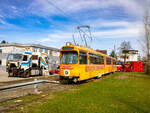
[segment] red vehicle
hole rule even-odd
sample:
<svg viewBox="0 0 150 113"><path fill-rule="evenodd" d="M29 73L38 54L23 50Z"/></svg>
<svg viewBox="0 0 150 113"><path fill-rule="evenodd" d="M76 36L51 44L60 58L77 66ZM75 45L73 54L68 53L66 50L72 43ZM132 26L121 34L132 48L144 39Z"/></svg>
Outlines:
<svg viewBox="0 0 150 113"><path fill-rule="evenodd" d="M49 70L49 73L50 75L54 74L58 74L60 72L59 69L54 69L56 70Z"/></svg>
<svg viewBox="0 0 150 113"><path fill-rule="evenodd" d="M131 71L132 69L131 68L131 64L123 64L123 71Z"/></svg>
<svg viewBox="0 0 150 113"><path fill-rule="evenodd" d="M49 73L50 75L54 74L58 74L60 71L59 67L61 66L56 66L58 67L55 67L51 68L53 67L49 68Z"/></svg>

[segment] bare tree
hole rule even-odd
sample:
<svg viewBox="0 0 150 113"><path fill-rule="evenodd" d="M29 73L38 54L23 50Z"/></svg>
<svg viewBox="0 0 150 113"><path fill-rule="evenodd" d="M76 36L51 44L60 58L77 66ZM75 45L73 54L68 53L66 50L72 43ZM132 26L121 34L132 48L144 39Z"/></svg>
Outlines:
<svg viewBox="0 0 150 113"><path fill-rule="evenodd" d="M123 41L118 49L119 49L119 56L124 59L124 63L126 63L126 60L128 56L127 55L128 53L129 52L127 51L132 49L131 44L129 41Z"/></svg>
<svg viewBox="0 0 150 113"><path fill-rule="evenodd" d="M150 7L148 7L145 12L144 21L144 25L145 35L144 39L145 39L146 55L147 56L146 65L146 73L150 75Z"/></svg>

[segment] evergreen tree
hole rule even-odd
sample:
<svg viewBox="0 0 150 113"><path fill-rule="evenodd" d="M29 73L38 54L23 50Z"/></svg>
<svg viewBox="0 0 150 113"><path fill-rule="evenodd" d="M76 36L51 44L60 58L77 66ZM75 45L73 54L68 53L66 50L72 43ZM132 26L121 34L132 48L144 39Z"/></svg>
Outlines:
<svg viewBox="0 0 150 113"><path fill-rule="evenodd" d="M7 41L3 40L2 39L1 44L6 44L6 42Z"/></svg>
<svg viewBox="0 0 150 113"><path fill-rule="evenodd" d="M117 56L115 51L113 49L110 55L112 57L116 58L117 60Z"/></svg>

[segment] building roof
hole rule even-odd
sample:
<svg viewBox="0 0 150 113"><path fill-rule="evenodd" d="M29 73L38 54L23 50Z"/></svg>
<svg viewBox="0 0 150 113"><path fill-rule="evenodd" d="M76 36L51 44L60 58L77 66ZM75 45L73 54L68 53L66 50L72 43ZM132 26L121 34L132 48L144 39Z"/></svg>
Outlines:
<svg viewBox="0 0 150 113"><path fill-rule="evenodd" d="M124 54L128 54L126 53L130 54L131 53L138 54L138 50L122 50L123 55Z"/></svg>
<svg viewBox="0 0 150 113"><path fill-rule="evenodd" d="M134 52L138 52L138 50L121 50L127 52L133 51Z"/></svg>
<svg viewBox="0 0 150 113"><path fill-rule="evenodd" d="M13 43L7 43L5 44L0 44L0 47L6 47L10 46L23 47L32 47L39 48L52 50L57 51L61 51L59 49L51 47L45 46L38 44L27 44Z"/></svg>

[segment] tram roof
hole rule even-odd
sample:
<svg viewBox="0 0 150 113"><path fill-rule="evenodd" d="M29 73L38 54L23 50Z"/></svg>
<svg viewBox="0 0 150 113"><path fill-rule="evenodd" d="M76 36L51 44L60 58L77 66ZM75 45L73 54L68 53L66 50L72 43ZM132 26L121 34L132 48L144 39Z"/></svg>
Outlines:
<svg viewBox="0 0 150 113"><path fill-rule="evenodd" d="M61 48L66 47L72 47L85 51L90 51L92 53L96 54L100 54L107 57L114 59L117 59L113 57L112 57L97 51L92 49L93 48L88 48L83 46L79 46L71 44L71 45L68 46L66 45Z"/></svg>

